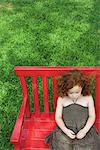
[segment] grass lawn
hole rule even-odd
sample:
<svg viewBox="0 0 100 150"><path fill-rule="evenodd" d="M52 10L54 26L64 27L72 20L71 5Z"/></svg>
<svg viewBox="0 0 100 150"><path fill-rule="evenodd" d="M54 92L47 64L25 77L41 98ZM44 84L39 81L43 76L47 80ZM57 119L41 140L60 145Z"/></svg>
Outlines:
<svg viewBox="0 0 100 150"><path fill-rule="evenodd" d="M100 66L100 30L99 26L100 22L100 4L98 0L0 0L0 150L12 150L13 146L9 142L12 130L18 113L22 98L20 85L18 79L13 71L14 66L20 65L29 66L84 66ZM27 82L30 82L29 78ZM40 90L40 96L41 94L41 88Z"/></svg>

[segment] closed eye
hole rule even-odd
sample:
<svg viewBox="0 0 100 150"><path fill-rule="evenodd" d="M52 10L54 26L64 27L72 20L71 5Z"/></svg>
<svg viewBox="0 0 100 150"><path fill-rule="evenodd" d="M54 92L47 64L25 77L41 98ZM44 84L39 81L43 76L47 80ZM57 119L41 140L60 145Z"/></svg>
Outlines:
<svg viewBox="0 0 100 150"><path fill-rule="evenodd" d="M70 94L74 94L72 93L74 92L70 93ZM76 92L74 93L78 93L80 92Z"/></svg>

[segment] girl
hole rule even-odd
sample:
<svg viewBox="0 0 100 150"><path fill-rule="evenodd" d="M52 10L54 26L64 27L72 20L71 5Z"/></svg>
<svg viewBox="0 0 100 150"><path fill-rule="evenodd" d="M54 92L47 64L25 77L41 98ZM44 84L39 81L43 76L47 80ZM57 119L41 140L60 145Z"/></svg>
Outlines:
<svg viewBox="0 0 100 150"><path fill-rule="evenodd" d="M80 71L76 69L77 70L72 70L67 73L62 75L60 79L58 81L57 92L58 98L55 116L55 121L56 119L57 126L45 139L45 143L49 144L51 149L52 150L100 150L100 135L98 131L95 127L94 124L96 116L95 115L94 101L90 93L90 82L89 77L85 75Z"/></svg>

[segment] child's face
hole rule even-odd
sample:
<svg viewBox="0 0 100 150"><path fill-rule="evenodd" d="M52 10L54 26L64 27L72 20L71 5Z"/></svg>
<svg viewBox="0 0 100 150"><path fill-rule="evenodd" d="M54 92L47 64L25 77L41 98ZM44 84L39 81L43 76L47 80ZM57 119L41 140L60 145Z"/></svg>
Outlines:
<svg viewBox="0 0 100 150"><path fill-rule="evenodd" d="M77 85L73 87L74 88L69 89L68 94L69 97L74 100L81 96L81 92L82 90L81 86Z"/></svg>

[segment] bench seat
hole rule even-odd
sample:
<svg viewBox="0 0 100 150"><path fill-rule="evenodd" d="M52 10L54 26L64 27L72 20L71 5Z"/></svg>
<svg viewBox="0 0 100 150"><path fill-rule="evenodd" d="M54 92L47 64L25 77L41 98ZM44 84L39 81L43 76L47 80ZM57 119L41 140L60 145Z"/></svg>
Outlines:
<svg viewBox="0 0 100 150"><path fill-rule="evenodd" d="M46 137L48 133L49 134L56 126L56 124L54 118L54 113L50 113L48 114L42 113L38 114L32 113L30 118L29 119L25 119L23 125L23 127L21 135L21 150L32 150L30 149L35 150L49 150L48 144L47 146L44 142L44 137Z"/></svg>

